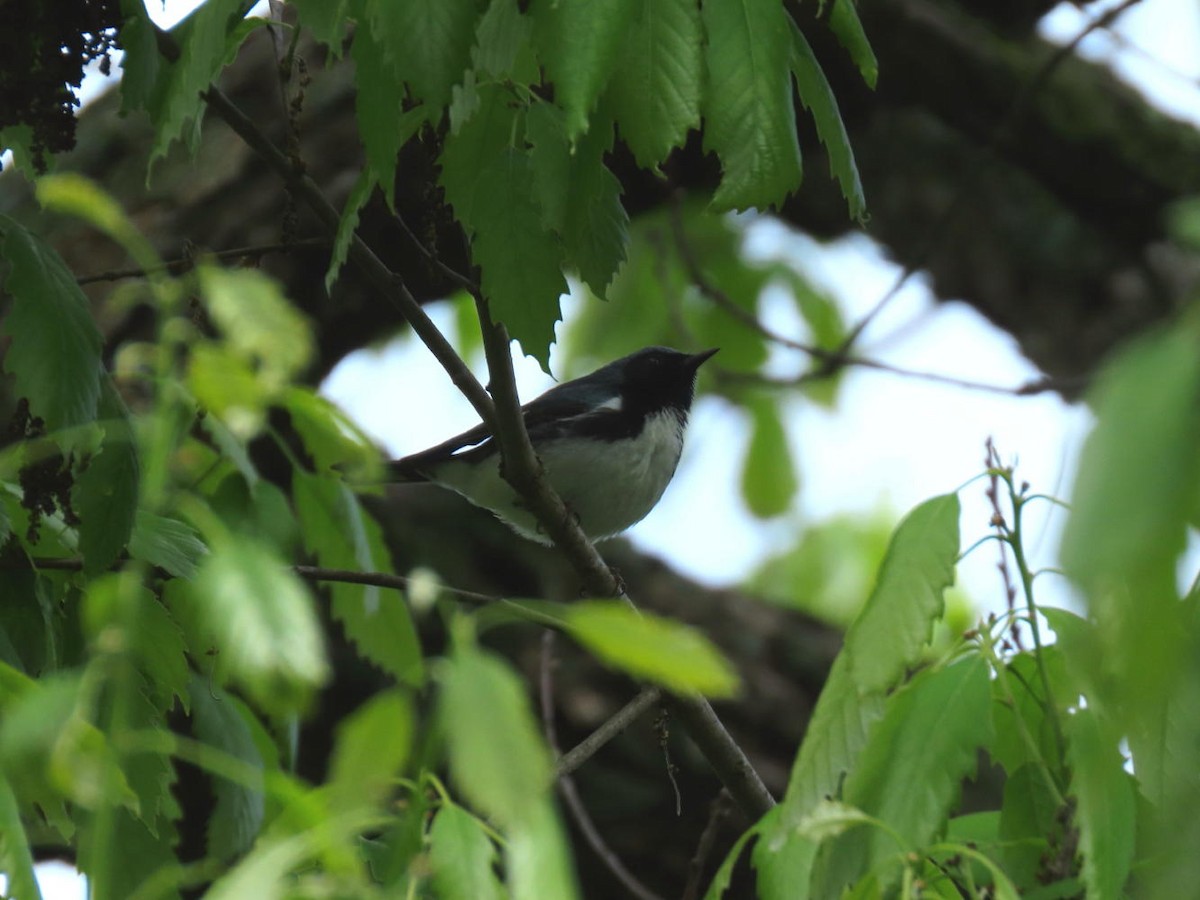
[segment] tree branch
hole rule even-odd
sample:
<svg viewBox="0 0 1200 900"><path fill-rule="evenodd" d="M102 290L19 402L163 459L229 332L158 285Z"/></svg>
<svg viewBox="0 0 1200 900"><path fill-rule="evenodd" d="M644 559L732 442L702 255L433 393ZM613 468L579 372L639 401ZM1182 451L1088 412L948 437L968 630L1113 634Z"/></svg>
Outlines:
<svg viewBox="0 0 1200 900"><path fill-rule="evenodd" d="M93 283L143 277L150 274L165 273L176 274L185 271L193 266L197 258L211 257L220 260L253 257L257 258L269 253L284 253L309 247L327 247L331 244L327 238L307 238L286 242L280 242L214 251L207 250L163 262L161 266L153 269L129 268L102 272L77 278L76 283L81 286Z"/></svg>

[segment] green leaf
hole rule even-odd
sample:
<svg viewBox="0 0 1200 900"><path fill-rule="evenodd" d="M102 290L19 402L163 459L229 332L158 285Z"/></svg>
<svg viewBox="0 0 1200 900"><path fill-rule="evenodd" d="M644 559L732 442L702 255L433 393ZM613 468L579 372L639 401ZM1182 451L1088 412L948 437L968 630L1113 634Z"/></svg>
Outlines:
<svg viewBox="0 0 1200 900"><path fill-rule="evenodd" d="M258 775L250 784L233 781L216 774L211 775L215 804L207 825L207 853L218 859L227 860L245 852L259 835L265 820L265 805L261 775L266 764L243 717L250 714L237 699L214 688L196 675L192 682L193 709L192 724L197 740L242 763Z"/></svg>
<svg viewBox="0 0 1200 900"><path fill-rule="evenodd" d="M710 0L701 6L708 40L706 54L708 69L707 90L704 103L705 149L715 151L721 161L723 176L712 202L716 210L762 208L781 203L801 182L801 163L788 69L791 43L786 12L778 0Z"/></svg>
<svg viewBox="0 0 1200 900"><path fill-rule="evenodd" d="M179 840L176 823L182 817L182 809L173 792L177 777L172 758L165 752L125 754L122 764L132 790L138 798L138 818L153 840L161 847L161 853L171 856L171 849ZM146 679L140 677L127 683L128 698L126 727L132 732L167 731L166 708L160 707L152 700L150 692L157 688ZM108 722L112 722L112 714L110 710L106 715Z"/></svg>
<svg viewBox="0 0 1200 900"><path fill-rule="evenodd" d="M257 435L265 425L267 411L272 392L259 380L252 363L242 358L229 347L206 341L192 346L187 369L187 386L205 412L205 422L216 417L220 419L231 440L240 450L240 455L245 456L244 444ZM253 468L247 455L243 463ZM238 463L238 454L231 458Z"/></svg>
<svg viewBox="0 0 1200 900"><path fill-rule="evenodd" d="M493 870L496 855L495 848L480 822L473 816L458 806L448 804L442 806L433 821L429 834L430 843L429 850L433 881L438 897L448 900L499 900L503 895Z"/></svg>
<svg viewBox="0 0 1200 900"><path fill-rule="evenodd" d="M227 345L242 359L254 366L256 378L271 392L280 390L307 366L312 357L314 346L310 327L307 321L283 295L278 283L261 272L251 269L226 269L205 265L198 269L199 282L208 311L224 335Z"/></svg>
<svg viewBox="0 0 1200 900"><path fill-rule="evenodd" d="M147 171L158 158L165 156L171 144L183 134L186 125L190 120L194 125L188 141L193 150L198 136L203 104L200 93L208 88L224 66L230 62L242 40L264 19L242 24L244 5L241 0L208 0L170 32L180 46L180 59L161 70L160 81L152 100L151 117L157 129Z"/></svg>
<svg viewBox="0 0 1200 900"><path fill-rule="evenodd" d="M539 0L534 7L534 34L539 56L544 63L554 84L556 103L566 112L566 132L571 142L588 130L588 120L619 58L619 43L633 12L635 0L590 0L586 3Z"/></svg>
<svg viewBox="0 0 1200 900"><path fill-rule="evenodd" d="M998 832L995 842L1000 843L995 854L1003 863L1005 871L1019 884L1029 887L1036 885L1041 863L1051 851L1051 841L1060 842L1063 837L1063 828L1059 816L1058 801L1051 793L1047 781L1048 769L1040 763L1026 763L1006 777ZM997 718L995 723L999 732L1005 725ZM994 706L996 712L1004 707Z"/></svg>
<svg viewBox="0 0 1200 900"><path fill-rule="evenodd" d="M397 689L390 689L376 694L338 724L330 765L330 803L335 812L352 810L358 807L378 804L386 798L393 783L408 759L413 739L414 726L412 705L406 694Z"/></svg>
<svg viewBox="0 0 1200 900"><path fill-rule="evenodd" d="M798 488L798 483L790 449L777 404L766 397L757 397L747 404L753 420L753 430L742 471L742 494L754 516L765 519L781 515L789 510Z"/></svg>
<svg viewBox="0 0 1200 900"><path fill-rule="evenodd" d="M179 864L168 839L153 835L145 823L127 810L119 809L102 821L109 827L102 833L97 827L81 828L79 835L76 866L88 877L88 894L97 898L132 897L163 870L176 868ZM178 897L178 893L159 891L154 896ZM120 853L117 859L110 857L115 849ZM106 863L97 861L106 856Z"/></svg>
<svg viewBox="0 0 1200 900"><path fill-rule="evenodd" d="M109 568L119 557L132 536L139 499L140 467L132 425L122 403L111 384L106 381L101 400L100 411L105 416L104 425L105 435L99 453L91 457L76 481L72 491L72 502L79 516L79 550L83 557L85 574L94 574Z"/></svg>
<svg viewBox="0 0 1200 900"><path fill-rule="evenodd" d="M87 585L82 606L82 625L90 641L110 644L117 640L128 649L147 682L146 692L156 710L165 711L171 707L175 697L179 697L187 708L189 671L184 638L178 625L155 595L142 585L134 573L125 570L93 579Z"/></svg>
<svg viewBox="0 0 1200 900"><path fill-rule="evenodd" d="M835 661L806 730L806 736L795 761L775 830L768 835L775 856L763 863L772 869L788 867L812 852L812 845L796 832L796 827L824 797L837 795L842 778L853 770L873 725L884 715L886 695L918 658L942 609L942 592L951 584L958 550L958 498L953 494L927 500L906 517L894 534L869 600L847 633L845 645Z"/></svg>
<svg viewBox="0 0 1200 900"><path fill-rule="evenodd" d="M369 170L380 185L390 206L393 202L397 159L400 149L432 114L428 105L419 105L407 110L403 109L404 87L387 58L387 49L370 29L361 27L356 31L351 53L355 64L356 112ZM348 216L344 213L338 236L341 241L343 230L354 229L347 225ZM433 116L436 121L439 112L434 108ZM353 207L348 202L347 212Z"/></svg>
<svg viewBox="0 0 1200 900"><path fill-rule="evenodd" d="M1134 342L1102 373L1094 395L1098 421L1083 450L1062 548L1062 558L1072 575L1089 587L1173 561L1184 547L1184 528L1200 475L1200 460L1193 451L1200 436L1200 357L1194 351L1198 323L1188 319L1179 327L1149 335Z"/></svg>
<svg viewBox="0 0 1200 900"><path fill-rule="evenodd" d="M312 692L326 681L329 673L320 626L308 591L298 577L285 567L285 562L259 539L246 535L210 534L211 551L201 563L196 578L172 596L173 608L193 641L193 648L215 651L211 663L218 677L241 686L255 703L269 711L285 714L305 706Z"/></svg>
<svg viewBox="0 0 1200 900"><path fill-rule="evenodd" d="M49 211L75 216L90 224L120 244L141 267L151 269L160 264L158 256L145 238L134 226L115 199L104 191L100 186L86 177L77 173L64 173L40 178L36 186L36 196L41 206Z"/></svg>
<svg viewBox="0 0 1200 900"><path fill-rule="evenodd" d="M316 555L319 565L329 568L388 573L393 571L390 556L378 523L363 510L356 496L347 486L332 478L316 476L297 470L293 477L293 493L308 552ZM424 666L419 639L404 598L400 592L373 586L331 582L328 586L332 596L331 612L364 657L403 682L419 688L424 681Z"/></svg>
<svg viewBox="0 0 1200 900"><path fill-rule="evenodd" d="M1092 708L1079 709L1063 723L1068 736L1068 756L1071 773L1070 792L1077 802L1074 821L1078 827L1087 897L1096 900L1125 897L1135 848L1136 816L1134 788L1118 748L1120 734Z"/></svg>
<svg viewBox="0 0 1200 900"><path fill-rule="evenodd" d="M639 612L618 601L593 600L570 604L565 607L566 625L572 636L602 660L635 676L661 684L673 692L702 694L715 697L729 697L735 695L739 680L734 669L713 645L698 631L680 623Z"/></svg>
<svg viewBox="0 0 1200 900"><path fill-rule="evenodd" d="M300 436L318 473L328 472L335 464L348 462L378 465L378 450L347 415L334 404L308 387L290 387L284 393L280 403L288 412L292 425Z"/></svg>
<svg viewBox="0 0 1200 900"><path fill-rule="evenodd" d="M907 669L916 662L922 649L931 638L933 622L943 613L943 592L954 583L955 566L959 550L959 501L956 494L948 494L928 500L909 513L897 528L889 546L870 597L847 634L844 652L850 657L855 684L863 691L888 690L897 683Z"/></svg>
<svg viewBox="0 0 1200 900"><path fill-rule="evenodd" d="M846 802L891 827L892 832L879 828L861 829L841 836L824 850L818 866L817 896L836 896L842 888L874 870L888 887L900 871L879 869L900 851L924 848L944 829L951 807L959 795L961 780L975 769L978 751L991 735L989 674L986 662L977 655L940 670L926 670L889 698L883 719L873 728L856 764L850 771L843 788ZM907 846L898 846L893 832L903 838Z"/></svg>
<svg viewBox="0 0 1200 900"><path fill-rule="evenodd" d="M709 887L704 896L704 900L720 900L731 883L734 869L744 852L749 841L757 836L757 825L748 829L739 836L714 875ZM775 816L775 809L765 815L763 822L767 822Z"/></svg>
<svg viewBox="0 0 1200 900"><path fill-rule="evenodd" d="M89 811L104 805L123 805L136 808L138 801L119 765L117 754L105 735L88 718L88 711L82 703L80 682L78 676L55 673L35 681L24 679L16 697L4 701L4 715L0 720L0 765L22 802L36 802L44 809L51 809L56 800L69 800ZM5 673L11 680L14 672L10 669Z"/></svg>
<svg viewBox="0 0 1200 900"><path fill-rule="evenodd" d="M441 690L440 713L445 728L451 773L464 796L485 815L510 828L537 818L553 781L549 753L542 740L522 682L512 670L497 657L470 646L459 646L440 671Z"/></svg>
<svg viewBox="0 0 1200 900"><path fill-rule="evenodd" d="M373 169L369 166L362 170L346 202L340 217L328 267L324 282L326 293L331 294L333 287L346 260L350 245L358 227L360 211L370 198L378 184L378 179ZM393 161L392 168L393 173L395 166Z"/></svg>
<svg viewBox="0 0 1200 900"><path fill-rule="evenodd" d="M439 112L449 102L451 87L459 83L467 67L478 12L475 0L408 0L398 3L387 0L368 0L366 6L371 32L383 48L384 55L401 80L408 84L414 96Z"/></svg>
<svg viewBox="0 0 1200 900"><path fill-rule="evenodd" d="M61 257L43 240L4 215L0 217L0 230L3 234L3 255L11 267L4 286L14 300L4 320L2 332L13 339L4 356L4 369L14 376L17 395L28 397L32 414L43 419L49 432L86 423L95 419L100 390L102 338L92 318L87 300Z"/></svg>
<svg viewBox="0 0 1200 900"><path fill-rule="evenodd" d="M129 551L132 558L147 562L177 577L190 579L195 576L198 563L207 552L207 547L192 526L175 518L158 515L145 510L137 510L132 535L129 541Z"/></svg>
<svg viewBox="0 0 1200 900"><path fill-rule="evenodd" d="M663 161L672 149L683 145L689 130L700 125L700 94L702 82L702 33L699 9L694 0L637 0L623 40L620 60L613 73L608 94L622 138L632 151L639 166L650 168Z"/></svg>
<svg viewBox="0 0 1200 900"><path fill-rule="evenodd" d="M863 223L866 215L866 202L862 184L853 155L853 151L832 90L810 46L795 22L790 21L793 38L791 65L801 103L812 114L819 138L826 148L830 163L830 170L847 202L850 215L856 222ZM835 7L851 7L850 0L837 0Z"/></svg>
<svg viewBox="0 0 1200 900"><path fill-rule="evenodd" d="M602 297L625 257L628 240L628 216L621 201L622 187L617 179L604 163L604 154L612 145L612 128L606 123L604 127L597 125L578 141L571 159L568 201L562 235L567 262L577 269L581 278L597 296Z"/></svg>
<svg viewBox="0 0 1200 900"><path fill-rule="evenodd" d="M335 57L340 55L346 26L346 14L347 0L291 0L291 4L295 7L300 24L311 31L315 39L328 47Z"/></svg>
<svg viewBox="0 0 1200 900"><path fill-rule="evenodd" d="M571 859L570 847L560 819L548 797L544 797L534 808L531 814L514 823L509 830L505 855L510 897L514 900L543 900L550 897L574 900L581 895Z"/></svg>
<svg viewBox="0 0 1200 900"><path fill-rule="evenodd" d="M530 53L532 22L529 17L521 14L517 0L491 0L486 11L479 21L475 46L471 54L476 68L481 73L501 80L511 77L515 82L530 83L537 79L537 70ZM528 73L520 71L528 65Z"/></svg>
<svg viewBox="0 0 1200 900"><path fill-rule="evenodd" d="M828 24L838 41L848 53L868 87L875 89L878 73L878 62L864 32L856 10L855 0L832 0Z"/></svg>
<svg viewBox="0 0 1200 900"><path fill-rule="evenodd" d="M559 299L568 289L560 264L562 251L556 238L542 228L540 211L533 197L533 177L528 157L524 153L511 149L502 152L487 169L474 208L473 259L481 267L481 287L490 302L492 316L506 326L511 337L519 342L526 354L534 356L547 372L549 364L549 348L555 339L554 326L561 316Z"/></svg>
<svg viewBox="0 0 1200 900"><path fill-rule="evenodd" d="M33 857L14 793L5 775L0 771L0 833L5 836L0 842L0 869L7 877L5 892L10 897L34 900L41 900L42 896L35 876Z"/></svg>

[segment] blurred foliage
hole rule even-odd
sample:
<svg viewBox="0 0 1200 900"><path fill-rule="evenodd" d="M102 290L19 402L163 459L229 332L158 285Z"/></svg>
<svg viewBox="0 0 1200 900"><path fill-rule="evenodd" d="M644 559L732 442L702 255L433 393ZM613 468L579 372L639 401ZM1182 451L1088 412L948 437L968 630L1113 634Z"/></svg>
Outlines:
<svg viewBox="0 0 1200 900"><path fill-rule="evenodd" d="M200 880L211 896L573 898L581 889L554 793L553 761L519 674L476 636L503 615L562 629L616 670L678 691L733 695L738 678L709 640L688 627L592 600L563 609L516 600L475 611L438 599L450 639L437 652L423 646L402 592L339 580L330 611L358 655L386 675L389 684L340 720L322 782L297 777L288 735L333 671L315 593L296 562L392 574L382 532L334 467L373 455L357 430L302 382L316 343L309 323L266 275L207 264L173 277L113 200L77 176L40 179L36 195L49 214L79 216L142 267L153 312L149 338L115 350L115 376L103 366L102 337L74 274L38 233L0 217L6 294L4 367L20 397L0 464L0 869L20 896L36 897L31 846L73 855L96 897L173 896ZM1108 368L1093 394L1098 423L1083 452L1062 549L1063 565L1085 599L1085 615L1040 606L1023 552L1022 510L1035 496L996 460L997 538L1011 558L1031 648L1012 647L1007 617L968 630L946 607L960 552L959 499L950 493L921 503L885 538L880 523L838 520L814 527L753 578L763 595L846 622L845 643L816 706L781 803L744 833L708 889L719 898L745 850L763 898L854 896L1189 896L1200 881L1200 692L1198 592L1178 590L1176 570L1200 499L1200 316L1188 310L1172 328L1136 340ZM863 197L835 103L806 43L777 0L405 3L300 0L298 21L338 53L353 19L359 130L369 164L343 213L328 282L337 277L365 199L394 182L397 150L422 128L439 132L441 184L467 236L488 304L525 350L545 366L568 276L588 295L566 341L577 372L651 343L723 349L702 374L707 390L744 409L753 428L740 481L749 509L765 519L788 511L801 484L781 421L793 386L813 402L836 403L836 379L809 385L800 366L780 374L776 340L760 324L765 294L782 289L813 348L836 349L848 333L837 307L787 261L749 250L755 214L730 212L779 204L801 181L793 82L825 145L852 216L862 216ZM255 27L239 0L208 0L169 35L180 52L168 59L140 4L122 3L123 109L151 117L155 159L177 141L195 146L207 87ZM605 159L619 133L640 163L653 169L700 125L724 176L714 195L629 222ZM213 779L202 861L179 859L179 763ZM868 84L878 73L851 0L830 0L827 23ZM1004 793L993 808L962 813L959 794L983 755L1003 772ZM270 482L255 464L254 441L280 457L287 476ZM470 309L459 303L459 333L476 342ZM1195 210L1181 208L1176 229L1194 232ZM191 716L188 735L168 726L177 711ZM274 423L287 412L294 435Z"/></svg>

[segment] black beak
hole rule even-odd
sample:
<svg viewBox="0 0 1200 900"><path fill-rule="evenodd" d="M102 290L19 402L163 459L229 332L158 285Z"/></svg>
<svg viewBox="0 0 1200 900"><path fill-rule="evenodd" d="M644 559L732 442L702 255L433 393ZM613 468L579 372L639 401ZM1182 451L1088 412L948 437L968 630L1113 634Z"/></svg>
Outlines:
<svg viewBox="0 0 1200 900"><path fill-rule="evenodd" d="M687 368L694 373L706 361L718 352L720 348L715 348L697 353L689 356L687 363Z"/></svg>

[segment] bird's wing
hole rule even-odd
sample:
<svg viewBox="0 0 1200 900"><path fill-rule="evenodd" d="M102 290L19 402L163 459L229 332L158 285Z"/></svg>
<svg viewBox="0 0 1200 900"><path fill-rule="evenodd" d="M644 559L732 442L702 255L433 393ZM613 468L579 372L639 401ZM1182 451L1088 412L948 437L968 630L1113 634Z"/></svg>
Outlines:
<svg viewBox="0 0 1200 900"><path fill-rule="evenodd" d="M431 470L452 458L465 461L479 461L494 453L497 449L490 430L482 423L424 451L388 463L389 481L423 481L429 478ZM612 414L612 410L598 408L558 395L553 389L522 407L525 426L533 441L551 438L561 433L570 423L607 414Z"/></svg>

